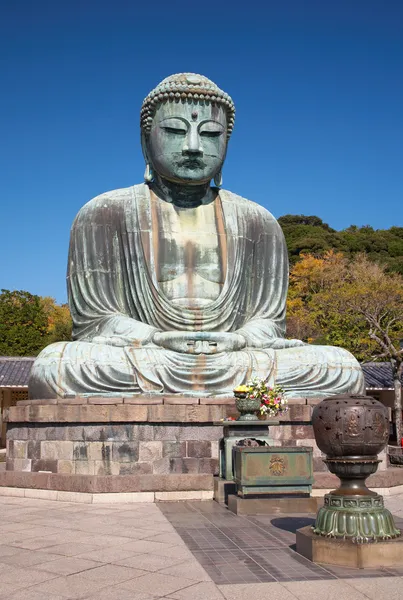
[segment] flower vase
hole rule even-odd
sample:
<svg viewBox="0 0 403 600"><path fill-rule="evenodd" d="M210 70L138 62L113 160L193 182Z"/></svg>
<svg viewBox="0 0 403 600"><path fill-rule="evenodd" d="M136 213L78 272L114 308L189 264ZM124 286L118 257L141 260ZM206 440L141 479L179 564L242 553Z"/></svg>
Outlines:
<svg viewBox="0 0 403 600"><path fill-rule="evenodd" d="M235 401L237 410L241 414L237 420L242 421L254 421L258 419L257 412L260 408L260 400L256 398L250 398L247 393L239 392L234 393L236 399Z"/></svg>

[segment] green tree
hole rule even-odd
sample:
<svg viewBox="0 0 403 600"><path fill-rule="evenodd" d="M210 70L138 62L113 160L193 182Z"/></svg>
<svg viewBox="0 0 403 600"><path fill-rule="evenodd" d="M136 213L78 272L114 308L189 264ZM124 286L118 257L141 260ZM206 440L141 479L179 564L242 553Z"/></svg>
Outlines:
<svg viewBox="0 0 403 600"><path fill-rule="evenodd" d="M35 356L44 347L47 334L47 329L48 321L39 296L33 295L26 291L10 291L2 288L0 295L0 355L9 356Z"/></svg>
<svg viewBox="0 0 403 600"><path fill-rule="evenodd" d="M328 250L342 251L346 256L351 258L357 254L365 252L372 261L384 264L388 272L396 272L403 275L403 227L392 227L388 230L376 230L369 226L358 227L354 225L340 231L336 231L316 216L294 215L286 215L279 218L279 222L285 235L291 266L300 260L300 255L310 253L320 258Z"/></svg>
<svg viewBox="0 0 403 600"><path fill-rule="evenodd" d="M298 332L303 332L301 339L313 343L340 346L352 352L360 361L371 360L386 360L390 362L394 379L396 432L399 440L402 433L401 413L402 409L401 384L403 369L403 277L396 273L388 273L385 266L371 261L366 254L357 254L351 260L342 254L329 251L319 258L309 254L303 255L299 262L295 264L290 273L290 286L288 302L289 326L288 336L298 337Z"/></svg>
<svg viewBox="0 0 403 600"><path fill-rule="evenodd" d="M72 337L72 321L70 311L67 304L58 305L53 297L42 297L40 300L45 313L47 317L47 330L46 345L60 341L70 341Z"/></svg>

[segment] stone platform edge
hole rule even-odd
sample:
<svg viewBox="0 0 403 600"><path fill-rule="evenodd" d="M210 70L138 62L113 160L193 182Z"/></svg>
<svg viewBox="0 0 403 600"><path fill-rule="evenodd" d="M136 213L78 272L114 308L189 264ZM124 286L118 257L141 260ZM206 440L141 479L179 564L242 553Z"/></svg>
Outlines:
<svg viewBox="0 0 403 600"><path fill-rule="evenodd" d="M123 503L127 504L138 503L171 502L196 500L200 501L213 500L213 491L183 491L161 492L133 492L111 493L93 493L62 491L43 489L11 487L0 487L0 497L13 497L65 502L93 504L114 504Z"/></svg>
<svg viewBox="0 0 403 600"><path fill-rule="evenodd" d="M213 495L213 476L207 473L191 474L176 474L172 473L164 474L116 475L79 475L73 474L69 475L49 472L5 471L0 473L0 490L7 488L17 488L42 490L60 492L98 494L123 494L132 493L183 494L192 493Z"/></svg>
<svg viewBox="0 0 403 600"><path fill-rule="evenodd" d="M115 423L120 422L147 423L184 423L188 422L211 423L222 421L228 417L235 417L237 413L233 397L215 397L151 396L140 395L142 397L82 397L46 400L23 400L6 410L4 416L4 421L10 423L95 423ZM289 400L289 411L280 417L280 423L292 422L310 424L313 407L321 400L301 398ZM270 425L270 419L259 423Z"/></svg>

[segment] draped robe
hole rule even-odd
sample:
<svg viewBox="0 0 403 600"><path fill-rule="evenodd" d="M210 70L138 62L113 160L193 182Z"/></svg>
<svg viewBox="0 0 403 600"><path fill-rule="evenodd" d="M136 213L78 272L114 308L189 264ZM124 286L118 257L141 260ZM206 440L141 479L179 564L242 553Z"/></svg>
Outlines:
<svg viewBox="0 0 403 600"><path fill-rule="evenodd" d="M225 235L221 250L226 274L219 297L202 307L194 309L176 305L160 289L157 279L157 263L164 259L156 253L158 228L155 222L155 202L163 201L151 195L145 183L101 195L88 202L77 215L71 233L67 279L70 308L73 320L73 341L53 344L44 349L35 361L29 385L30 398L67 397L86 394L127 395L142 393L178 393L196 395L230 395L234 386L247 382L251 377L258 376L283 386L288 396L318 396L342 393L362 393L363 377L359 365L351 354L340 348L307 345L291 348L280 348L285 335L285 311L288 281L288 257L284 237L278 222L265 208L222 189L214 202L219 204ZM247 347L238 351L195 355L165 349L152 342L156 331L237 332L246 338ZM276 350L270 347L276 338Z"/></svg>

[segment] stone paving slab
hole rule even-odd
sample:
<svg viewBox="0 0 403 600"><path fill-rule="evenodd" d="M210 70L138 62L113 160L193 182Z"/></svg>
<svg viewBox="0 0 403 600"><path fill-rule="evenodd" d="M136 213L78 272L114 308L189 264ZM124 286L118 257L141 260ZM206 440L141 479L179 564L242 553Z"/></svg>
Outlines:
<svg viewBox="0 0 403 600"><path fill-rule="evenodd" d="M255 584L269 582L277 583L327 581L361 578L366 579L373 577L380 578L401 577L403 570L390 568L366 570L346 569L324 565L316 565L295 552L295 533L297 529L314 523L314 515L267 515L251 517L235 515L222 506L214 502L187 502L179 504L164 504L159 507L182 538L193 555L203 566L212 579L217 585L246 584ZM392 508L399 505L401 498L395 497L390 502ZM403 527L403 521L397 516L397 525Z"/></svg>
<svg viewBox="0 0 403 600"><path fill-rule="evenodd" d="M281 515L245 518L234 515L213 502L197 502L153 504L81 504L15 497L0 497L0 550L0 600L154 600L161 597L176 600L286 600L320 598L324 600L357 600L386 598L396 600L403 598L403 569L361 570L324 567L313 564L294 552L295 529L307 524L307 515ZM398 515L398 522L403 525L402 497L396 496L387 500L388 507Z"/></svg>

